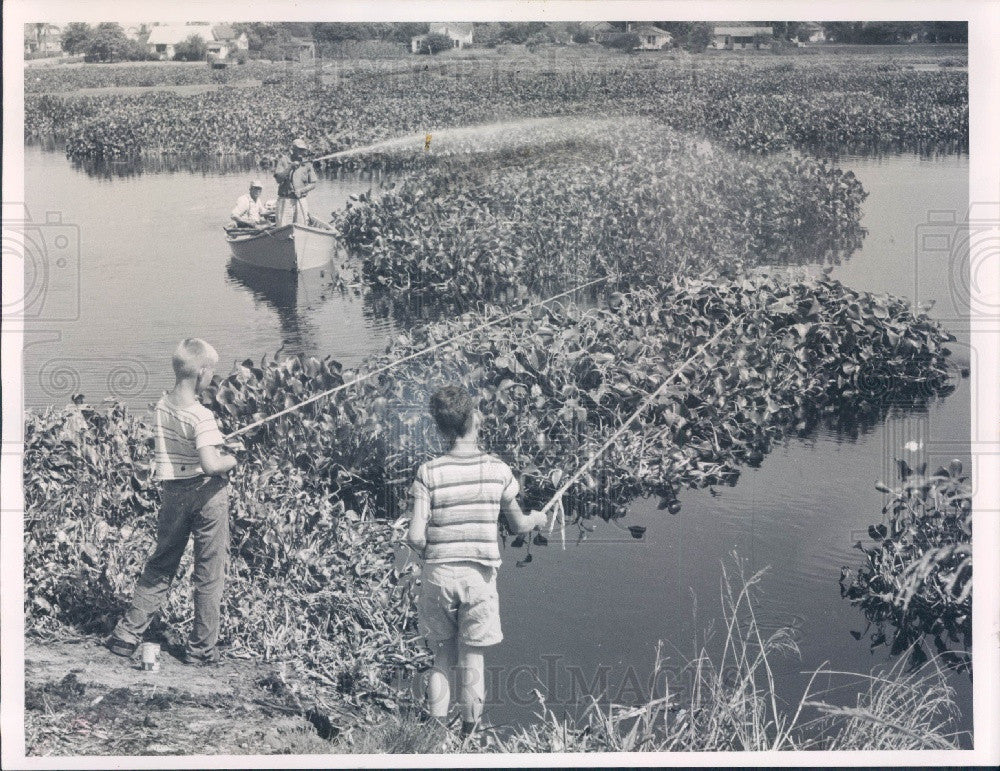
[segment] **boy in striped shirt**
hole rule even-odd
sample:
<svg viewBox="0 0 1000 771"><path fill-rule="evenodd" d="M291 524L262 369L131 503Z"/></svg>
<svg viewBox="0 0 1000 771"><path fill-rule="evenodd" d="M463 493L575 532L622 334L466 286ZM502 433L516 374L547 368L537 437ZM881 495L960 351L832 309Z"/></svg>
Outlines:
<svg viewBox="0 0 1000 771"><path fill-rule="evenodd" d="M478 432L481 418L467 390L454 385L438 389L431 397L430 407L438 430L451 447L446 454L420 465L412 488L413 510L407 542L423 559L422 581L418 599L418 623L435 655L427 687L428 706L431 717L445 723L450 701L449 672L457 671L463 736L470 734L481 715L484 698L484 648L502 641L496 580L497 570L501 563L498 541L498 518L502 512L513 531L523 534L548 523L538 511L525 516L515 500L520 488L508 464L478 448Z"/></svg>
<svg viewBox="0 0 1000 771"><path fill-rule="evenodd" d="M184 660L190 664L216 664L220 658L216 645L219 631L222 594L229 546L228 473L236 464L236 459L224 450L225 440L212 413L196 398L212 380L219 354L204 340L189 338L179 344L172 357L176 385L157 402L154 414L155 467L157 476L163 483L155 547L136 586L131 604L106 644L113 653L131 657L151 621L165 601L189 539L193 534L195 563L193 572L194 622Z"/></svg>

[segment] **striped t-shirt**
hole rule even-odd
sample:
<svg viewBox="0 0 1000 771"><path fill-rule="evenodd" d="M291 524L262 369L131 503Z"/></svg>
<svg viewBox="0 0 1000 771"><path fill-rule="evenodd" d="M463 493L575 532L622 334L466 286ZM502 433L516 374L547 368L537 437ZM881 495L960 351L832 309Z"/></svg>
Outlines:
<svg viewBox="0 0 1000 771"><path fill-rule="evenodd" d="M162 480L186 479L204 474L197 451L203 447L222 445L225 440L219 429L214 416L206 407L197 402L185 407L175 406L163 395L156 405L154 416L155 462L157 476Z"/></svg>
<svg viewBox="0 0 1000 771"><path fill-rule="evenodd" d="M498 543L498 519L502 508L513 502L519 491L519 486L509 466L497 457L486 453L467 456L444 455L420 465L412 490L415 499L424 501L429 507L425 563L472 561L491 566L499 566L501 561Z"/></svg>

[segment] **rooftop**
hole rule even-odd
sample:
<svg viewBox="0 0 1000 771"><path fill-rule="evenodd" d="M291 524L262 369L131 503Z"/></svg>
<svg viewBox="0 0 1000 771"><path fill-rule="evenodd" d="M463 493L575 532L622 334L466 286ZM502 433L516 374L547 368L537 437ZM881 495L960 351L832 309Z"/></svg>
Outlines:
<svg viewBox="0 0 1000 771"><path fill-rule="evenodd" d="M473 31L473 23L469 22L434 22L429 24L429 32L434 33L445 28L456 34L467 35Z"/></svg>
<svg viewBox="0 0 1000 771"><path fill-rule="evenodd" d="M715 26L713 32L716 35L743 36L766 35L773 35L773 28L769 26Z"/></svg>
<svg viewBox="0 0 1000 771"><path fill-rule="evenodd" d="M649 36L651 35L673 37L671 33L653 25L642 25L644 26L634 27L631 31L636 34Z"/></svg>
<svg viewBox="0 0 1000 771"><path fill-rule="evenodd" d="M206 25L194 24L190 25L180 24L163 24L152 27L146 42L151 45L175 45L194 35L207 42L213 41L212 28Z"/></svg>

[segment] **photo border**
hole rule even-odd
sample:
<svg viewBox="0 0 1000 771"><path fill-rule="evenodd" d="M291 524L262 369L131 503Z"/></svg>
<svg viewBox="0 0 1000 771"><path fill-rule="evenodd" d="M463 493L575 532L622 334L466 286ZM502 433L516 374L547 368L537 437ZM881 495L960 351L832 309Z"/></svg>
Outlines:
<svg viewBox="0 0 1000 771"><path fill-rule="evenodd" d="M974 592L973 596L974 750L934 751L707 753L559 753L532 755L288 755L24 757L23 503L21 453L16 451L23 421L24 377L22 367L23 326L4 324L2 330L3 456L0 470L2 602L2 764L4 768L103 768L124 763L133 768L326 767L332 764L345 767L482 767L506 764L528 767L558 764L581 766L612 765L886 765L987 764L1000 762L1000 560L1000 520L1000 463L980 464L974 499ZM1000 199L1000 91L1000 4L992 0L831 2L820 5L801 2L739 2L734 0L701 2L639 1L578 2L573 0L456 2L452 0L331 3L306 0L289 4L176 0L159 10L91 0L12 0L3 5L4 107L3 201L23 201L23 86L22 23L42 18L57 23L69 21L183 21L188 19L286 21L423 21L443 17L461 21L518 20L560 21L613 18L699 20L819 17L823 20L880 20L903 19L964 20L969 21L970 202L994 203ZM999 316L975 313L971 320L971 344L976 350L971 435L977 438L976 451L1000 458L998 397L1000 365ZM25 276L3 263L3 303L20 296ZM1000 288L1000 259L984 267L982 286ZM1000 308L997 298L972 288L980 307Z"/></svg>

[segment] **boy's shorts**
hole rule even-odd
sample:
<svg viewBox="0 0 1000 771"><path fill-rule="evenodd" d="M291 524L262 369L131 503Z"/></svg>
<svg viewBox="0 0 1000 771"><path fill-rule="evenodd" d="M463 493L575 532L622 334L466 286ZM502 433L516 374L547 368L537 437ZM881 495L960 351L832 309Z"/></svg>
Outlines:
<svg viewBox="0 0 1000 771"><path fill-rule="evenodd" d="M496 585L497 568L471 562L425 564L418 599L418 619L420 631L431 644L454 639L471 646L491 646L503 640L499 614L499 603Z"/></svg>

